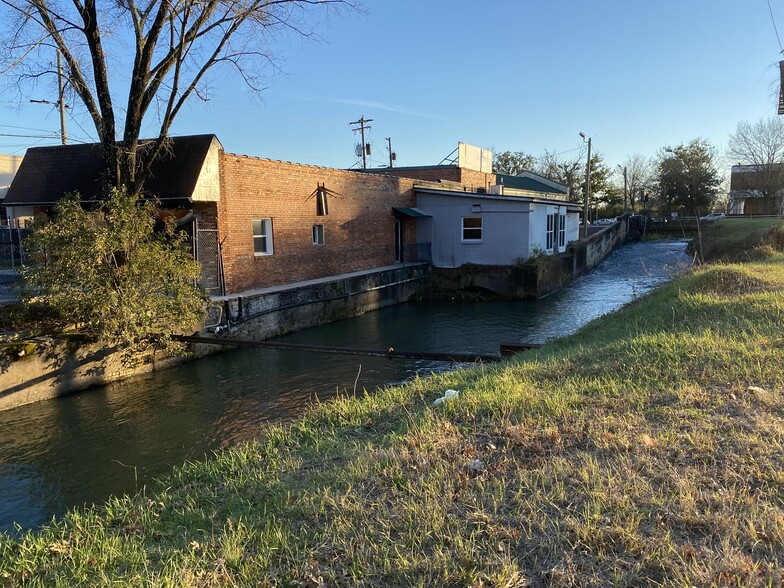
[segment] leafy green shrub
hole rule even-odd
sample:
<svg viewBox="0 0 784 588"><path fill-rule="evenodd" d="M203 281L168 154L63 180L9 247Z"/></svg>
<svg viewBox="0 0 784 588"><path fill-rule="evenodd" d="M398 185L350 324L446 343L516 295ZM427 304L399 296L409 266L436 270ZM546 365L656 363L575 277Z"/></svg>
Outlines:
<svg viewBox="0 0 784 588"><path fill-rule="evenodd" d="M207 296L197 285L201 269L182 245L186 237L169 222L161 232L154 229L159 215L156 203L139 201L118 188L104 201L98 202L92 210L85 210L76 194L63 198L56 207L54 218L37 229L25 242L34 263L24 268L22 275L22 295L25 305L40 304L52 310L60 330L76 330L90 338L123 350L125 361L132 364L135 354L157 348L169 353L183 352L183 346L170 340L172 334L195 328L204 317Z"/></svg>

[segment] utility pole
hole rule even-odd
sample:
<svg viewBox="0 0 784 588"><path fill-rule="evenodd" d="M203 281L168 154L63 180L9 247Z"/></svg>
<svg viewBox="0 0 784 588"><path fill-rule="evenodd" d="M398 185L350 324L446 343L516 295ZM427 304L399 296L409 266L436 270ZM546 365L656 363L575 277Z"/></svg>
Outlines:
<svg viewBox="0 0 784 588"><path fill-rule="evenodd" d="M396 159L396 153L392 151L391 142L391 137L387 137L386 139L388 143L389 163L389 167L391 168L393 167L393 163Z"/></svg>
<svg viewBox="0 0 784 588"><path fill-rule="evenodd" d="M355 133L358 129L361 134L361 145L362 155L363 169L367 169L367 162L366 157L368 149L367 148L367 144L365 142L365 129L370 130L370 126L365 123L373 122L373 119L364 119L364 116L361 116L359 120L349 123L351 125L359 125L359 127L352 129Z"/></svg>
<svg viewBox="0 0 784 588"><path fill-rule="evenodd" d="M65 108L68 108L64 101L64 85L63 81L61 57L59 50L57 54L58 91L58 101L54 105L59 107L61 144L66 146L67 140L65 114ZM30 102L33 103L52 105L53 103L47 100L37 100L31 99Z"/></svg>
<svg viewBox="0 0 784 588"><path fill-rule="evenodd" d="M618 168L622 170L623 174L624 182L624 192L623 209L624 215L627 211L627 193L628 195L627 186L627 166L622 166L618 163Z"/></svg>
<svg viewBox="0 0 784 588"><path fill-rule="evenodd" d="M583 237L587 239L588 233L588 219L589 213L590 191L591 149L592 144L590 136L587 140L588 150L586 168L586 176L585 183L586 185L584 197L584 228ZM580 132L580 136L585 140L586 138L584 133Z"/></svg>
<svg viewBox="0 0 784 588"><path fill-rule="evenodd" d="M61 134L61 142L63 146L67 144L66 124L65 117L64 88L62 70L61 55L58 49L57 54L58 84L58 102L60 118Z"/></svg>

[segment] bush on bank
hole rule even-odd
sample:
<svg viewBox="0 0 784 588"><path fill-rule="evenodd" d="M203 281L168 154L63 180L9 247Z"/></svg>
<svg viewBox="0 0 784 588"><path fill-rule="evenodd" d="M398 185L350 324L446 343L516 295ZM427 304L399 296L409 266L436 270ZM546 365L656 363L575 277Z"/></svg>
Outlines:
<svg viewBox="0 0 784 588"><path fill-rule="evenodd" d="M101 508L74 512L42 531L0 540L0 581L8 585L231 586L571 586L594 585L772 586L784 584L784 334L784 255L772 244L757 245L752 262L704 266L571 336L497 366L476 366L320 406L291 425L265 427L259 441L217 453L213 459L180 467L159 491L111 501ZM437 405L432 402L451 387L460 396Z"/></svg>

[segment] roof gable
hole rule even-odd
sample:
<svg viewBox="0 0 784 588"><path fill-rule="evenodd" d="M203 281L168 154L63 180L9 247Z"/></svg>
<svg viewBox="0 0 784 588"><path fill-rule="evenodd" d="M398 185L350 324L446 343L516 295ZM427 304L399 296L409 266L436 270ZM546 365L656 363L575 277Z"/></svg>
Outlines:
<svg viewBox="0 0 784 588"><path fill-rule="evenodd" d="M524 172L518 175L504 175L498 174L498 183L510 188L528 191L563 195L568 193L568 189L564 186L554 181L539 175L532 172Z"/></svg>
<svg viewBox="0 0 784 588"><path fill-rule="evenodd" d="M102 150L100 144L87 144L32 148L27 151L21 165L8 190L5 201L6 206L23 205L53 205L65 194L78 192L84 200L93 200L99 195L102 166ZM216 137L212 134L177 137L171 138L171 145L153 164L143 190L145 194L156 196L162 200L181 199L190 199L196 189L205 160Z"/></svg>

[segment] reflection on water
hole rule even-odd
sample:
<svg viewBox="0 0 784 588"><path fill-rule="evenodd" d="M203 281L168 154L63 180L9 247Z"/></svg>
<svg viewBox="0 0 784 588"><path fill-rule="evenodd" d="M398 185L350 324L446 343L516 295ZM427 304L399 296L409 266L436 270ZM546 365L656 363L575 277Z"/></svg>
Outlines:
<svg viewBox="0 0 784 588"><path fill-rule="evenodd" d="M403 382L416 374L450 368L444 363L244 348L184 364L132 382L118 383L66 397L0 413L0 531L13 531L15 522L25 528L39 527L72 506L101 502L111 495L130 494L169 472L172 466L257 435L261 423L297 416L312 403L342 392L374 388L384 384ZM311 344L426 351L496 353L500 343L526 342L537 343L571 333L590 320L615 309L672 277L673 273L689 261L682 241L629 244L613 252L599 268L575 281L573 285L539 301L505 301L448 305L440 302L402 305L290 335L284 340Z"/></svg>

